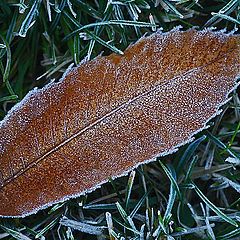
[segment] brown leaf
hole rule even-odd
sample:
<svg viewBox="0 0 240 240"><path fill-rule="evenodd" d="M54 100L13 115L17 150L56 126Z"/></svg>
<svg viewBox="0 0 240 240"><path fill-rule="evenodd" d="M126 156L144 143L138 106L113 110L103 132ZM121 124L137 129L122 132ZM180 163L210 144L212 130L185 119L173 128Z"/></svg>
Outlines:
<svg viewBox="0 0 240 240"><path fill-rule="evenodd" d="M2 122L0 126L1 133L0 140L0 216L25 216L51 205L93 190L112 177L124 175L131 169L145 162L154 161L156 157L175 152L179 146L192 140L192 136L206 127L206 122L219 112L218 108L226 102L228 94L236 87L236 80L239 75L240 63L240 53L239 36L206 30L199 32L193 29L183 33L176 29L164 34L159 32L142 39L126 50L124 56L113 54L107 57L99 57L92 61L82 64L78 67L73 69L58 83L50 84L39 90L34 90L27 95L22 102L12 109Z"/></svg>

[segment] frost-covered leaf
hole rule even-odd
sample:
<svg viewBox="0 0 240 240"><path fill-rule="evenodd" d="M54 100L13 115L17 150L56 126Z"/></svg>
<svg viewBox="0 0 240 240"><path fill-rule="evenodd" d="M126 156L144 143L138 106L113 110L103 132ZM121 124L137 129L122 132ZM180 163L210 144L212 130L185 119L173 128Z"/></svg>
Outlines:
<svg viewBox="0 0 240 240"><path fill-rule="evenodd" d="M0 124L0 200L0 216L25 216L58 202L92 191L110 178L123 175L140 164L155 160L157 156L162 156L176 151L178 147L192 140L193 135L205 128L208 121L219 113L219 107L228 100L228 95L236 86L236 80L239 75L240 61L239 36L209 30L197 31L192 29L184 33L176 29L167 33L158 32L148 37L144 37L125 51L123 56L115 54L105 57L100 57L88 62L84 62L66 73L60 82L50 84L42 89L31 91L19 104L14 107Z"/></svg>

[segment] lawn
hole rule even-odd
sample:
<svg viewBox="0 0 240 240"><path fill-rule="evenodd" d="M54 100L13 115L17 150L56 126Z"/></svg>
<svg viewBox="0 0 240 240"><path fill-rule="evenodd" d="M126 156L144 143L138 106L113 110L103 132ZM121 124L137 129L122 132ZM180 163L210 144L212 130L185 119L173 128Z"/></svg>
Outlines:
<svg viewBox="0 0 240 240"><path fill-rule="evenodd" d="M240 109L239 88L231 94L231 100L222 107L222 112L209 122L209 128L196 135L194 141L180 148L176 153L159 158L155 162L138 167L127 176L111 179L99 189L78 198L69 200L24 218L0 218L0 239L17 239L21 240L38 239L92 239L122 239L150 239L170 240L175 239L210 239L215 240L240 239ZM100 55L108 55L113 52L120 54L130 45L143 36L154 32L159 28L166 32L181 24L183 31L193 27L199 30L209 27L237 33L240 25L240 0L198 0L118 0L90 0L0 0L0 66L1 74L0 101L1 105L0 114L1 118L32 89L36 87L40 88L52 81L58 81L69 66L93 59Z"/></svg>

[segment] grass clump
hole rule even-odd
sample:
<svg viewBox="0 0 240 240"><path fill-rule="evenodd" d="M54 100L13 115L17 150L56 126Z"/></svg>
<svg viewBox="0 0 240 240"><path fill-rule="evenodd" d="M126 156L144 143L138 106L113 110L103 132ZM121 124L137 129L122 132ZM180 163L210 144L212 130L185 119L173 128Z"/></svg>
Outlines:
<svg viewBox="0 0 240 240"><path fill-rule="evenodd" d="M181 148L177 153L160 159L153 163L139 167L127 177L111 180L101 188L88 195L60 204L23 219L0 219L0 239L17 239L21 240L36 239L150 239L240 239L240 183L240 150L239 146L240 122L240 102L238 92L234 91L232 100L224 106L222 113L216 117L210 129L198 134L195 141ZM154 1L146 0L99 0L91 1L69 0L2 0L0 4L0 66L1 76L0 101L1 105L0 112L1 119L13 105L22 99L29 90L36 86L42 86L53 79L58 79L71 63L78 65L83 59L91 59L99 55L103 50L105 55L114 52L121 54L126 47L147 32L151 32L160 27L167 31L181 24L185 30L195 25L200 29L207 27L226 28L229 32L240 25L240 6L238 0L197 1L193 0L158 0Z"/></svg>

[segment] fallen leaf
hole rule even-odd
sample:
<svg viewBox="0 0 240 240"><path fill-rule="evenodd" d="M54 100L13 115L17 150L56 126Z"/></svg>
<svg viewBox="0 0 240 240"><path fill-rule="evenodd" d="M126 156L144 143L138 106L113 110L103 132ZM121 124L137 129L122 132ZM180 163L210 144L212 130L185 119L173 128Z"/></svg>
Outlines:
<svg viewBox="0 0 240 240"><path fill-rule="evenodd" d="M50 84L41 89L32 91L18 104L7 115L0 125L0 216L25 216L52 205L94 190L109 179L124 175L132 169L143 163L153 161L158 157L175 152L179 146L189 142L193 139L193 135L207 127L207 122L219 113L219 107L228 101L228 94L237 86L236 82L240 72L240 46L239 35L229 34L209 30L197 31L193 29L183 32L176 29L166 33L157 32L148 37L144 37L125 51L123 56L112 54L106 57L99 57L72 69L57 83Z"/></svg>

